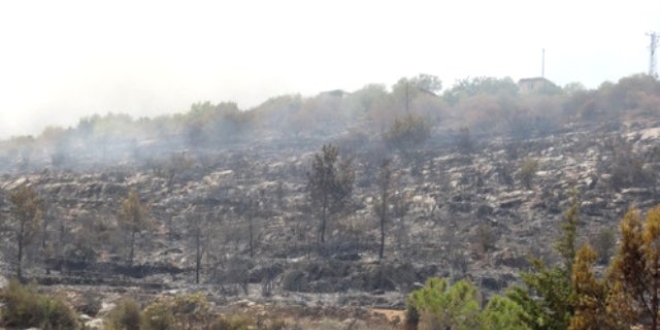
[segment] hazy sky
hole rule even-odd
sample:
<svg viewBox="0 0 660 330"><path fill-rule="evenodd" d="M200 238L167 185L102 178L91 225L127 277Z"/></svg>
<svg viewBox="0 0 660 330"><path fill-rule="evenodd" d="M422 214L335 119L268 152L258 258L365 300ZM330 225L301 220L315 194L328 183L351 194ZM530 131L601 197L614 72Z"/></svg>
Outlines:
<svg viewBox="0 0 660 330"><path fill-rule="evenodd" d="M605 1L512 1L459 0L451 1L207 1L17 1L0 1L0 137L38 133L47 125L75 125L81 116L97 113L123 112L138 116L186 111L193 102L207 100L214 102L233 100L242 108L254 107L269 97L289 93L311 95L331 89L355 90L368 83L392 84L401 77L425 73L439 75L447 88L456 79L472 76L510 76L515 79L541 75L541 49L546 48L546 77L561 85L577 80L593 88L606 80L616 81L623 76L646 71L648 66L648 31L660 31L660 3L651 0Z"/></svg>

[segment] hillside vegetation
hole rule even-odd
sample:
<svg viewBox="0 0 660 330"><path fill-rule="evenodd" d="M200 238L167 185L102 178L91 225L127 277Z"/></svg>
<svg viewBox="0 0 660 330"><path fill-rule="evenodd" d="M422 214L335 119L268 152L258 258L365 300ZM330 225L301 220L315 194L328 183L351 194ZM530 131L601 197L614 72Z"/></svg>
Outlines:
<svg viewBox="0 0 660 330"><path fill-rule="evenodd" d="M350 93L339 90L308 97L288 95L273 98L252 109L242 110L233 103L196 102L185 114L138 119L118 113L83 118L74 128L48 127L40 136L21 136L0 142L1 274L34 283L40 291L66 293L51 299L39 297L32 286L23 293L69 316L69 307L119 329L123 326L99 305L118 306L147 330L153 313L178 314L182 305L204 307L202 324L232 322L237 308L242 313L263 312L262 318L243 320L251 325L292 327L296 323L270 317L280 312L292 318L329 316L363 321L338 328L392 326L436 328L567 329L622 329L638 323L657 329L656 240L657 171L660 165L660 81L640 74L589 91L578 84L551 86L525 95L510 78L469 78L446 90L435 76L423 75L402 79L392 86L370 85ZM408 320L375 319L370 310L408 309ZM174 328L197 327L181 316L171 320ZM42 326L49 318L43 317L25 326ZM636 208L649 212L644 223ZM21 293L14 283L7 287Z"/></svg>

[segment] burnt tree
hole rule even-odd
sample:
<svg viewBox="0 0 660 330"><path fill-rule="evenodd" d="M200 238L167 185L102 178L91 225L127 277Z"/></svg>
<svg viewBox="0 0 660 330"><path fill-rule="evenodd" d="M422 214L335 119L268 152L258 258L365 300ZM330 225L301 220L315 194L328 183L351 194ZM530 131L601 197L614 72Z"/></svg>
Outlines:
<svg viewBox="0 0 660 330"><path fill-rule="evenodd" d="M325 235L328 219L343 209L351 196L355 176L351 166L351 161L347 159L340 160L338 148L331 144L323 145L321 154L316 154L312 164L311 170L308 174L308 188L310 203L317 210L319 218L319 234L318 238L320 243L325 242Z"/></svg>

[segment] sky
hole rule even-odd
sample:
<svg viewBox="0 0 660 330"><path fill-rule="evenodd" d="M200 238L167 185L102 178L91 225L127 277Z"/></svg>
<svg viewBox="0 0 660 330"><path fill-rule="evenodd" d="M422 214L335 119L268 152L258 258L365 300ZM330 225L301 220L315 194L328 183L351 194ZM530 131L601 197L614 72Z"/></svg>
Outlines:
<svg viewBox="0 0 660 330"><path fill-rule="evenodd" d="M83 116L109 113L128 113L136 117L185 112L192 103L200 101L235 101L243 110L253 107L273 96L296 93L308 96L332 89L356 90L369 83L394 84L399 78L424 73L438 75L447 89L457 79L479 76L511 77L515 80L541 75L541 53L545 49L545 76L560 85L578 81L593 89L601 83L648 70L650 31L660 31L660 2L644 0L612 1L527 0L381 1L297 1L289 0L193 1L142 0L122 1L23 1L1 0L0 5L0 138L26 134L38 134L48 125L72 126Z"/></svg>

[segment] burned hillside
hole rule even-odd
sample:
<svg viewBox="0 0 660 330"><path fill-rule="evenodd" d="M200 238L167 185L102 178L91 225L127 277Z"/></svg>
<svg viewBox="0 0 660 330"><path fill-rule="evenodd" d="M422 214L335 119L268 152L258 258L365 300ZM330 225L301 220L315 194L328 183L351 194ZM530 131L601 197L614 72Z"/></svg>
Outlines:
<svg viewBox="0 0 660 330"><path fill-rule="evenodd" d="M322 93L315 97L281 96L244 112L231 103L197 103L184 115L139 119L113 114L82 119L76 128L49 128L38 137L16 137L0 145L3 219L14 219L15 208L8 196L19 187L32 187L41 200L38 232L27 245L23 261L16 261L16 235L10 220L4 224L2 271L9 277L22 265L24 277L49 285L98 285L106 288L135 286L150 290L208 290L218 299L259 299L292 302L312 298L325 304L403 306L403 296L430 277L471 278L486 292L499 292L518 280L519 271L529 269L528 256L534 255L550 262L559 260L552 247L560 232L560 223L576 195L580 204L579 239L600 246L604 263L616 243L606 241L606 232L616 231L616 224L631 204L645 208L657 204L657 171L660 161L659 82L646 76L632 76L594 90L564 88L533 95L521 95L511 79L478 78L464 81L441 94L437 81L424 75L399 81L391 90L373 84L352 93ZM341 203L317 203L310 184L315 173L314 160L325 156L325 146L336 147L335 167L324 165L328 173L343 175L343 186L325 180L331 196L343 187ZM144 222L137 226L123 224L121 211L131 192L139 201ZM384 160L389 160L388 192L383 192L381 172Z"/></svg>

